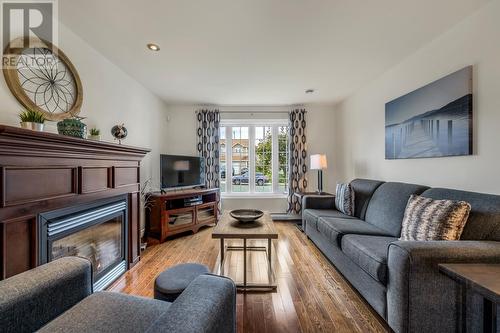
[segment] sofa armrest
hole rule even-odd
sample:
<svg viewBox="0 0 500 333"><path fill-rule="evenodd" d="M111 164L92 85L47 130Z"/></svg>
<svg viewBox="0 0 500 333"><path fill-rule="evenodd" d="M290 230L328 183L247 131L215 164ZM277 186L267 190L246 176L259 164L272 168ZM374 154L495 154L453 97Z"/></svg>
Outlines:
<svg viewBox="0 0 500 333"><path fill-rule="evenodd" d="M34 332L92 293L92 270L90 261L86 259L77 257L65 257L14 276L0 282L0 326L2 332Z"/></svg>
<svg viewBox="0 0 500 333"><path fill-rule="evenodd" d="M397 241L390 244L388 251L388 274L389 278L387 288L387 320L390 326L397 332L437 331L444 332L454 332L460 328L461 291L460 286L454 281L439 271L438 264L443 263L500 263L500 242L488 241L428 241L424 242L412 241Z"/></svg>
<svg viewBox="0 0 500 333"><path fill-rule="evenodd" d="M147 332L164 332L193 333L197 332L214 333L231 333L236 332L236 287L233 281L229 278L208 274L197 277L172 304L167 311Z"/></svg>
<svg viewBox="0 0 500 333"><path fill-rule="evenodd" d="M305 195L302 199L302 210L309 209L335 209L335 196L333 195Z"/></svg>

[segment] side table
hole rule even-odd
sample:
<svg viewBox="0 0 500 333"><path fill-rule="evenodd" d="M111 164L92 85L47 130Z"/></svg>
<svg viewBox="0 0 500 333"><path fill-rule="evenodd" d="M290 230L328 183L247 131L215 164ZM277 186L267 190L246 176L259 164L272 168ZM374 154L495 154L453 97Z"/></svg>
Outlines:
<svg viewBox="0 0 500 333"><path fill-rule="evenodd" d="M483 297L484 302L483 309L483 332L497 332L497 305L500 304L500 264L438 264L440 272L448 276L462 286L462 324L461 331L464 332L467 330L466 323L466 299L465 295L468 290L472 291Z"/></svg>

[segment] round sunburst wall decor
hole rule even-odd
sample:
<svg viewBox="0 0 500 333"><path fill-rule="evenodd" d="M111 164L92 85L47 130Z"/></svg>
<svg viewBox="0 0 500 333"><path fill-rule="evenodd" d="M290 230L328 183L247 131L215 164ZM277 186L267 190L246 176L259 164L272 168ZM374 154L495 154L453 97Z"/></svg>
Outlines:
<svg viewBox="0 0 500 333"><path fill-rule="evenodd" d="M22 48L15 48L11 45L19 45L19 38L10 42L4 52L4 58L8 57L8 65L3 64L3 71L6 82L12 93L25 108L42 112L48 120L57 121L77 116L81 108L83 97L82 85L76 69L66 55L59 49L50 43L39 39L30 39L30 47Z"/></svg>

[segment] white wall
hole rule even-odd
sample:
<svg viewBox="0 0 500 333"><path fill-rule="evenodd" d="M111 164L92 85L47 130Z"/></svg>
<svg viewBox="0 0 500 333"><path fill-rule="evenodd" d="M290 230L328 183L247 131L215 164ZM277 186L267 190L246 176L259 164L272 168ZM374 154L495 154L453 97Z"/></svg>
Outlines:
<svg viewBox="0 0 500 333"><path fill-rule="evenodd" d="M496 0L490 3L436 39L337 106L336 115L336 137L342 144L336 155L339 172L338 178L348 180L358 176L385 180L401 181L493 193L500 193L500 178L498 174L500 159L498 145L500 141L500 45L499 41L500 31L500 1ZM474 124L475 156L404 160L384 160L384 121L385 103L468 65L474 65Z"/></svg>
<svg viewBox="0 0 500 333"><path fill-rule="evenodd" d="M59 22L59 46L66 54L75 66L80 75L83 86L83 104L80 116L87 118L83 121L91 128L95 126L101 129L101 133L104 141L113 141L110 131L111 127L120 123L124 123L128 130L128 135L123 144L143 147L153 149L142 161L141 178L142 182L151 177L159 184L159 155L162 150L164 127L166 123L166 106L163 101L158 98L116 66L62 24ZM22 107L10 92L4 80L0 78L0 123L15 126L19 126L18 114ZM57 132L56 123L46 123L47 131Z"/></svg>
<svg viewBox="0 0 500 333"><path fill-rule="evenodd" d="M328 169L323 171L323 190L327 192L334 193L337 180L339 178L338 174L336 152L340 148L335 135L335 116L334 107L330 105L311 104L305 106L308 111L307 118L307 145L309 155L323 153L327 154ZM309 191L315 191L317 188L317 170L308 170Z"/></svg>
<svg viewBox="0 0 500 333"><path fill-rule="evenodd" d="M333 158L335 149L334 136L334 119L333 105L310 104L304 107L307 111L307 126L306 130L308 154L321 153L326 153L331 167L324 173L324 191L334 191L336 175L335 162ZM168 138L165 152L171 154L185 154L196 155L196 126L195 111L201 107L193 105L169 105L167 115L166 138ZM249 208L257 208L275 212L286 212L287 204L286 198L256 198L246 197L244 198L223 198L222 203L224 209ZM228 110L245 112L252 111L274 111L291 110L290 106L271 107L267 106L241 106L237 107L219 106L220 111ZM317 174L315 170L308 172L309 190L315 190L317 186Z"/></svg>

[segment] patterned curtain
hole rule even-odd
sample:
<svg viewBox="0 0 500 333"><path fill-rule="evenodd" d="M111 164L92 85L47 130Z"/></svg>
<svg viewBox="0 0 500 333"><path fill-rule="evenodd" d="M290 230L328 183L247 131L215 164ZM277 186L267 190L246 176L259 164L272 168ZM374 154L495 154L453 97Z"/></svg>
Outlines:
<svg viewBox="0 0 500 333"><path fill-rule="evenodd" d="M197 124L197 148L199 155L205 159L204 172L205 170L205 184L207 188L219 188L220 184L219 179L219 135L220 115L219 110L209 110L204 109L196 111Z"/></svg>
<svg viewBox="0 0 500 333"><path fill-rule="evenodd" d="M294 109L289 114L289 139L290 145L289 176L288 213L295 213L297 214L301 212L302 204L299 197L294 196L294 192L304 192L307 187L307 181L306 177L307 167L306 163L307 159L306 132L306 109Z"/></svg>

